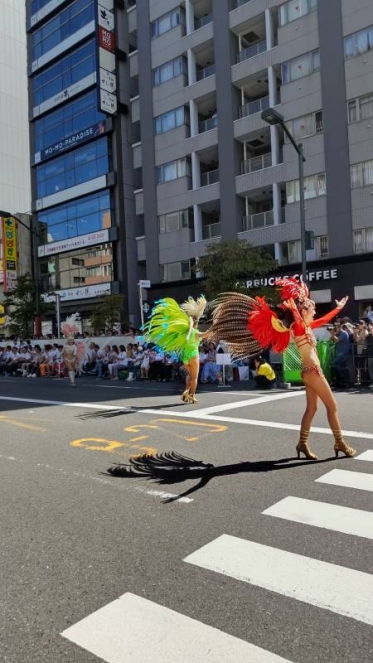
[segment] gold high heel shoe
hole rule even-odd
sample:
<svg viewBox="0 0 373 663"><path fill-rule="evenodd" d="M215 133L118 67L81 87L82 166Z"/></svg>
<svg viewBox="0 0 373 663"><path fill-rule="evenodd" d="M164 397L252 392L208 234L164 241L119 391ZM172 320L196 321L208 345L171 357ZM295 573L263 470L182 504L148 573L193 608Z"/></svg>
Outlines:
<svg viewBox="0 0 373 663"><path fill-rule="evenodd" d="M190 396L189 392L189 388L183 392L181 396L181 400L186 403L189 402L189 396Z"/></svg>
<svg viewBox="0 0 373 663"><path fill-rule="evenodd" d="M353 448L348 446L343 439L342 432L334 430L331 432L333 432L335 439L334 449L335 453L335 457L338 458L339 452L343 453L346 457L351 458L356 455L356 450Z"/></svg>
<svg viewBox="0 0 373 663"><path fill-rule="evenodd" d="M194 394L189 394L189 397L188 402L193 404L198 403L198 401Z"/></svg>
<svg viewBox="0 0 373 663"><path fill-rule="evenodd" d="M297 454L298 460L300 457L300 455L302 452L307 460L318 460L318 457L314 453L309 450L308 444L309 430L303 429L301 427L299 441L296 447Z"/></svg>

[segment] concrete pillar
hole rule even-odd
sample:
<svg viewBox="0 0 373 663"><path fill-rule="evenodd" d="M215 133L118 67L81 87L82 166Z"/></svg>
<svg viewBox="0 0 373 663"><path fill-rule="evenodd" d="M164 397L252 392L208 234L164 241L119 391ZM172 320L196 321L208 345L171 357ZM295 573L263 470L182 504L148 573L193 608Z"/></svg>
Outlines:
<svg viewBox="0 0 373 663"><path fill-rule="evenodd" d="M203 237L202 236L202 215L200 207L198 205L194 205L193 207L194 217L194 241L197 242L202 241Z"/></svg>
<svg viewBox="0 0 373 663"><path fill-rule="evenodd" d="M274 183L272 186L273 203L273 207L274 225L281 225L281 195L280 187L278 183Z"/></svg>
<svg viewBox="0 0 373 663"><path fill-rule="evenodd" d="M191 85L196 82L196 63L195 56L194 52L190 49L188 49L187 53L188 75L188 85Z"/></svg>
<svg viewBox="0 0 373 663"><path fill-rule="evenodd" d="M186 0L185 4L186 16L186 33L189 34L194 31L194 11L193 4L192 0Z"/></svg>
<svg viewBox="0 0 373 663"><path fill-rule="evenodd" d="M192 171L192 189L196 189L201 187L201 178L200 161L198 156L194 151L191 155Z"/></svg>
<svg viewBox="0 0 373 663"><path fill-rule="evenodd" d="M274 244L275 258L281 266L282 262L281 247L280 243L277 242Z"/></svg>
<svg viewBox="0 0 373 663"><path fill-rule="evenodd" d="M272 14L270 9L266 9L265 12L265 23L266 33L267 51L275 46L275 44L274 23Z"/></svg>

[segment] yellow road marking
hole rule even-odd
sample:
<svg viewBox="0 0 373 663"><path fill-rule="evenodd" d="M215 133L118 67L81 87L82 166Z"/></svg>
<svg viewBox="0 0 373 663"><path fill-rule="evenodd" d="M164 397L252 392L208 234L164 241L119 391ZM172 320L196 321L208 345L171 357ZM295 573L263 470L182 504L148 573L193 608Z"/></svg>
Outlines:
<svg viewBox="0 0 373 663"><path fill-rule="evenodd" d="M30 430L37 432L47 432L48 429L43 428L31 425L32 424L27 424L8 418L4 416L0 416L0 421L3 423L17 427Z"/></svg>
<svg viewBox="0 0 373 663"><path fill-rule="evenodd" d="M126 442L121 442L113 440L109 440L102 438L84 438L72 441L69 445L76 448L82 448L93 451L102 451L111 453L115 453L120 449L135 449L139 450L139 455L149 454L150 455L157 453L157 449L153 447L141 446L137 444L133 444L134 440L144 439L143 437L141 438L134 438Z"/></svg>
<svg viewBox="0 0 373 663"><path fill-rule="evenodd" d="M151 429L155 429L159 428L155 425L141 424L143 425L139 425L126 427L122 430L124 430L128 432L133 432L137 433L142 431L139 429L146 428Z"/></svg>

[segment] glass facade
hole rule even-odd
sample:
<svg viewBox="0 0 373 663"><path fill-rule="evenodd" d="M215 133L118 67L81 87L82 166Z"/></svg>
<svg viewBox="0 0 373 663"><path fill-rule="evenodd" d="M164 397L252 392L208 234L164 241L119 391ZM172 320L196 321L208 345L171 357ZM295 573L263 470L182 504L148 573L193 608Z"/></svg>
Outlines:
<svg viewBox="0 0 373 663"><path fill-rule="evenodd" d="M35 121L34 125L35 149L37 152L43 150L76 133L105 119L106 115L100 112L97 107L97 91L93 90L87 94L48 114L41 119Z"/></svg>
<svg viewBox="0 0 373 663"><path fill-rule="evenodd" d="M31 0L31 14L34 14L41 9L51 1L49 0Z"/></svg>
<svg viewBox="0 0 373 663"><path fill-rule="evenodd" d="M55 64L33 78L33 105L35 106L56 95L80 80L96 71L96 48L95 41L92 40L82 46L69 55L62 58Z"/></svg>
<svg viewBox="0 0 373 663"><path fill-rule="evenodd" d="M86 25L95 19L94 0L77 0L32 34L32 60L36 60L59 44Z"/></svg>
<svg viewBox="0 0 373 663"><path fill-rule="evenodd" d="M77 200L60 205L44 212L40 212L38 216L39 222L39 231L42 238L42 243L49 243L63 240L110 228L112 225L113 216L110 191L104 191Z"/></svg>
<svg viewBox="0 0 373 663"><path fill-rule="evenodd" d="M58 192L67 189L96 178L109 172L109 140L106 138L102 138L83 147L77 149L67 154L52 160L36 168L37 198L39 199Z"/></svg>
<svg viewBox="0 0 373 663"><path fill-rule="evenodd" d="M114 276L113 261L113 247L111 243L90 247L85 249L81 249L45 258L40 261L40 268L43 281L49 290L74 288L80 285L89 286L113 281Z"/></svg>

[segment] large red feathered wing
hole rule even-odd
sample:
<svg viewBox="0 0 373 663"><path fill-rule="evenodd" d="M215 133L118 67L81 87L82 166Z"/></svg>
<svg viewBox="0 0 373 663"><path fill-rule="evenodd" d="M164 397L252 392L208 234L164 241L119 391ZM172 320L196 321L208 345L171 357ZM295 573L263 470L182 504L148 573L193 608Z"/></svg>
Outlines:
<svg viewBox="0 0 373 663"><path fill-rule="evenodd" d="M271 346L274 351L279 353L284 352L290 343L291 333L289 329L285 327L278 317L268 305L264 298L256 297L257 308L249 314L247 327L261 346L263 348Z"/></svg>

